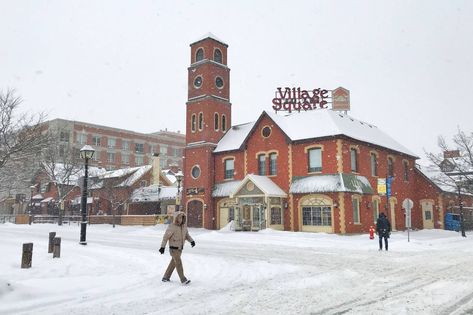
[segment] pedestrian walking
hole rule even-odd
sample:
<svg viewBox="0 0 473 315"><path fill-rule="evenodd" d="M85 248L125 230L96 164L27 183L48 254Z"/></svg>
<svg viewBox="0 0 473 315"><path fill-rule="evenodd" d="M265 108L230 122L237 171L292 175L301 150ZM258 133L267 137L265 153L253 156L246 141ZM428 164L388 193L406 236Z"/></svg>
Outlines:
<svg viewBox="0 0 473 315"><path fill-rule="evenodd" d="M380 213L378 220L377 218L376 230L379 237L379 250L381 251L383 247L382 245L383 237L384 239L385 249L387 252L388 248L388 239L390 235L391 230L391 226L389 221L384 213Z"/></svg>
<svg viewBox="0 0 473 315"><path fill-rule="evenodd" d="M171 260L166 270L162 279L163 282L169 282L174 269L176 269L182 284L186 285L190 283L191 281L185 277L181 257L184 246L185 240L189 241L192 247L195 247L195 242L189 234L186 223L186 216L184 212L176 211L173 216L173 222L168 227L164 235L159 252L164 255L166 245L169 240L169 249L171 257Z"/></svg>

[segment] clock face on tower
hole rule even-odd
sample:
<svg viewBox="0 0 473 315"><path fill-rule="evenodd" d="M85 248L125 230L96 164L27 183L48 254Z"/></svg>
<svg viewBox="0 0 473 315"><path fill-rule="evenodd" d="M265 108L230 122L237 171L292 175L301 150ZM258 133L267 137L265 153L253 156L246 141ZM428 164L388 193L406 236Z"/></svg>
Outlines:
<svg viewBox="0 0 473 315"><path fill-rule="evenodd" d="M197 76L194 80L194 85L196 88L200 88L202 85L202 83L203 81L201 76Z"/></svg>

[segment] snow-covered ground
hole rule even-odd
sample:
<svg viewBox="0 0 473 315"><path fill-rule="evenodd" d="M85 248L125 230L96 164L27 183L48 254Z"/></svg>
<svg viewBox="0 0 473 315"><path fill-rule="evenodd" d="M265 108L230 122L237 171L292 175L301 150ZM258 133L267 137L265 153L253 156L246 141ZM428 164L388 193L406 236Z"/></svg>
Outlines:
<svg viewBox="0 0 473 315"><path fill-rule="evenodd" d="M144 227L132 227L92 225L87 228L87 246L78 245L80 226L27 225L1 224L0 229L0 314L362 314L473 314L473 234L465 239L455 232L436 230L411 232L411 241L407 242L407 232L394 232L391 237L390 252L378 252L377 241L370 241L367 235L346 236L272 231L252 232L211 231L200 229L189 229L196 242L196 247L185 246L183 257L185 273L192 282L189 286L181 286L175 273L170 283L162 283L161 278L170 259L168 248L163 256L157 252L166 226ZM61 259L54 259L47 252L48 234L54 230L62 239ZM21 249L24 242L34 242L33 265L31 269L20 269Z"/></svg>

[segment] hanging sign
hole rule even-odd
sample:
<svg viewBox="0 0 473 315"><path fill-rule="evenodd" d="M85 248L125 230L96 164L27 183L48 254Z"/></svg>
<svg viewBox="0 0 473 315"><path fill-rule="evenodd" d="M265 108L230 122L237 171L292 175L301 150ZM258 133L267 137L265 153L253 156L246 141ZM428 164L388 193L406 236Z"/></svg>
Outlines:
<svg viewBox="0 0 473 315"><path fill-rule="evenodd" d="M377 182L377 186L378 194L381 195L385 195L386 193L386 179L384 178L378 178Z"/></svg>

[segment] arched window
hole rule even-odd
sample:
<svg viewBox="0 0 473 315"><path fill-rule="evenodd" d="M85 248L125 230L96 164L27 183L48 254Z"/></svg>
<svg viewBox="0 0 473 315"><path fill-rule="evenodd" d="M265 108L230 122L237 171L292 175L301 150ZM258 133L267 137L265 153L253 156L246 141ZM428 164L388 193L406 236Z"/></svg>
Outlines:
<svg viewBox="0 0 473 315"><path fill-rule="evenodd" d="M194 114L192 114L191 121L191 131L194 132L196 131L196 115Z"/></svg>
<svg viewBox="0 0 473 315"><path fill-rule="evenodd" d="M220 63L222 63L222 54L220 50L219 49L215 49L214 52L214 61Z"/></svg>
<svg viewBox="0 0 473 315"><path fill-rule="evenodd" d="M201 112L199 113L199 117L198 126L199 130L202 130L203 128L203 113Z"/></svg>
<svg viewBox="0 0 473 315"><path fill-rule="evenodd" d="M219 128L219 115L220 114L216 113L214 115L214 129L217 131Z"/></svg>
<svg viewBox="0 0 473 315"><path fill-rule="evenodd" d="M200 61L204 59L204 52L202 48L199 48L196 53L196 62Z"/></svg>
<svg viewBox="0 0 473 315"><path fill-rule="evenodd" d="M394 164L393 159L392 157L388 157L388 175L390 176L394 176Z"/></svg>
<svg viewBox="0 0 473 315"><path fill-rule="evenodd" d="M227 131L226 130L226 116L224 115L223 114L221 119L222 119L221 127L223 132Z"/></svg>

